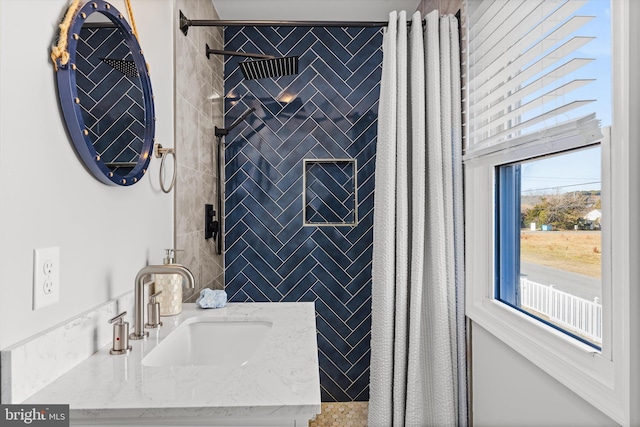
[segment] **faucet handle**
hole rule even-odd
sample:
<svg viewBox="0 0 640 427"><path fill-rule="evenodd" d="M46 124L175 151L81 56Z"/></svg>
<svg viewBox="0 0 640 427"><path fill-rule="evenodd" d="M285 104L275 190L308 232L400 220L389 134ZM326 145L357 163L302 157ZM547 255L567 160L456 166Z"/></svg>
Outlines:
<svg viewBox="0 0 640 427"><path fill-rule="evenodd" d="M156 302L156 297L160 295L163 291L161 290L155 293L150 295L149 298L149 303L151 304L155 304Z"/></svg>
<svg viewBox="0 0 640 427"><path fill-rule="evenodd" d="M124 317L127 313L126 310L108 321L109 324L113 324L113 332L112 347L110 351L111 355L128 354L132 347L128 342L129 334L129 323L124 321Z"/></svg>
<svg viewBox="0 0 640 427"><path fill-rule="evenodd" d="M147 305L148 323L145 324L145 327L150 328L158 328L164 324L160 321L160 303L156 301L156 297L162 293L162 290L161 290L149 296L149 302Z"/></svg>
<svg viewBox="0 0 640 427"><path fill-rule="evenodd" d="M124 318L125 315L126 317L127 311L124 311L111 319L107 322L110 324L116 323L117 321L117 325L119 325L123 324Z"/></svg>

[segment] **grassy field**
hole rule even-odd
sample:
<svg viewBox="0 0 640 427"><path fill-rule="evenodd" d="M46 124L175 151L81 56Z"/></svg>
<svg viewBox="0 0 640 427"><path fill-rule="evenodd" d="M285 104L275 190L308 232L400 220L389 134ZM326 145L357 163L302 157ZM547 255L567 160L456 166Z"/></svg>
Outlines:
<svg viewBox="0 0 640 427"><path fill-rule="evenodd" d="M601 232L581 231L559 231L541 232L521 231L521 260L595 277L601 278Z"/></svg>

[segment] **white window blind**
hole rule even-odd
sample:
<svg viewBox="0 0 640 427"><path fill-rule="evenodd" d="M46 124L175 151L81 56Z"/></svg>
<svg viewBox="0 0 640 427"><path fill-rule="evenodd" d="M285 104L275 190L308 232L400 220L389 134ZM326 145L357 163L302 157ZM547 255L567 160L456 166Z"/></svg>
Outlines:
<svg viewBox="0 0 640 427"><path fill-rule="evenodd" d="M580 69L595 59L578 57L578 51L595 37L579 34L580 29L594 17L578 15L579 9L588 1L582 0L467 0L465 5L468 54L464 79L466 83L465 116L465 149L467 154L481 150L486 152L488 147L503 145L513 138L541 130L577 118L570 113L596 100L583 98L584 91L576 91L594 80L591 76L580 76Z"/></svg>

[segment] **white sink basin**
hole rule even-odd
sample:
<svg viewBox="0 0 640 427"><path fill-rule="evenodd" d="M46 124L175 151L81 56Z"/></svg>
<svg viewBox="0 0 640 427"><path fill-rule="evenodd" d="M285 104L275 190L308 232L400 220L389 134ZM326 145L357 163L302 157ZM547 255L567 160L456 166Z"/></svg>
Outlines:
<svg viewBox="0 0 640 427"><path fill-rule="evenodd" d="M146 366L166 367L175 366L241 366L246 365L257 351L272 328L273 322L262 320L251 320L243 319L239 320L219 319L204 316L189 318L181 324L162 341L142 360L142 364Z"/></svg>

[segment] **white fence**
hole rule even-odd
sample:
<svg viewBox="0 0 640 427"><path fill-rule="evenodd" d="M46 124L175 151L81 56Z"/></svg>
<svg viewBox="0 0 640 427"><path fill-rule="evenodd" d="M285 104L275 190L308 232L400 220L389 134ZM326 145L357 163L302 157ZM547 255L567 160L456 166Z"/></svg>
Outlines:
<svg viewBox="0 0 640 427"><path fill-rule="evenodd" d="M530 309L543 315L549 317L550 321L572 332L597 342L602 343L602 307L597 297L590 301L556 289L553 285L549 286L534 282L524 278L520 278L520 298L521 307Z"/></svg>

